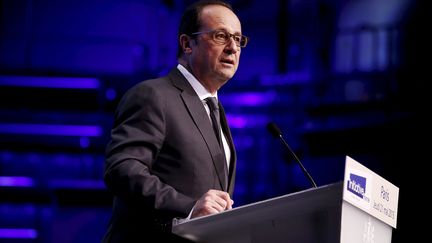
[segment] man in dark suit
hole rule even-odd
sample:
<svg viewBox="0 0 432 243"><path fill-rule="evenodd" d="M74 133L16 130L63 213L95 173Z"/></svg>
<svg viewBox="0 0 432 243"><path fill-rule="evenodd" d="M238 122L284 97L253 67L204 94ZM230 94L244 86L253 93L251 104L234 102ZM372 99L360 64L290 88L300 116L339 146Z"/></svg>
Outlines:
<svg viewBox="0 0 432 243"><path fill-rule="evenodd" d="M105 182L109 190L114 194L113 211L104 242L148 242L152 237L157 242L178 242L182 241L171 233L171 226L173 219L185 220L201 216L218 213L232 208L236 161L235 148L223 108L219 102L220 124L210 114L218 104L217 99L213 108L207 98L211 97L216 98L218 89L233 77L238 67L241 49L247 45L248 38L242 35L240 22L229 4L219 1L196 2L185 11L180 24L178 38L179 43L178 64L167 76L142 82L131 88L123 97L116 110L114 127L111 132L111 140L107 147L105 171Z"/></svg>

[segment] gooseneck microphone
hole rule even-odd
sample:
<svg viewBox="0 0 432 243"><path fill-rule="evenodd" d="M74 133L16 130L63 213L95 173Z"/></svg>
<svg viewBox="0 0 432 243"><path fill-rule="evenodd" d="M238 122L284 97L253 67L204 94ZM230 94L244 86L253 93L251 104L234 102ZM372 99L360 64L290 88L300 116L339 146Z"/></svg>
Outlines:
<svg viewBox="0 0 432 243"><path fill-rule="evenodd" d="M300 166L303 172L309 180L313 187L316 188L317 186L310 174L307 171L296 155L292 150L288 144L283 137L281 131L277 125L275 123L271 122L267 124L267 128L271 134L275 137L280 139L280 140L289 151L294 158L295 160Z"/></svg>

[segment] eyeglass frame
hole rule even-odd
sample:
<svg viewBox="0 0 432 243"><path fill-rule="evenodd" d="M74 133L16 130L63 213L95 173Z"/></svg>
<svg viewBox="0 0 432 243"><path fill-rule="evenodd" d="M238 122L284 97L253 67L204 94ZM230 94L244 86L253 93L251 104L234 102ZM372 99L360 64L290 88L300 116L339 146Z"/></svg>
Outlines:
<svg viewBox="0 0 432 243"><path fill-rule="evenodd" d="M239 34L232 34L227 31L228 30L222 29L215 29L206 31L195 32L190 35L196 35L212 33L212 38L216 43L221 44L225 44L229 43L229 39L233 38L234 42L236 45L236 46L244 48L245 47L246 47L249 41L249 37ZM228 37L228 39L222 41L217 39L215 34L220 31L220 32L224 32ZM238 40L238 44L235 38L235 37L239 37L241 38L239 42ZM244 41L244 45L242 46L241 43L243 39Z"/></svg>

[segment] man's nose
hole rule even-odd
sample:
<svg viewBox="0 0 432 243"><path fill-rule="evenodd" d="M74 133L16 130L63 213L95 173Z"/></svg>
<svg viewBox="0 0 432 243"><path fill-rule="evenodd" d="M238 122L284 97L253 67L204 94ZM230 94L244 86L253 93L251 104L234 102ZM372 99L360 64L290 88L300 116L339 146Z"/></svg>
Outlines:
<svg viewBox="0 0 432 243"><path fill-rule="evenodd" d="M234 54L239 51L239 47L240 48L236 43L232 35L229 39L225 49L227 52L228 50L230 54Z"/></svg>

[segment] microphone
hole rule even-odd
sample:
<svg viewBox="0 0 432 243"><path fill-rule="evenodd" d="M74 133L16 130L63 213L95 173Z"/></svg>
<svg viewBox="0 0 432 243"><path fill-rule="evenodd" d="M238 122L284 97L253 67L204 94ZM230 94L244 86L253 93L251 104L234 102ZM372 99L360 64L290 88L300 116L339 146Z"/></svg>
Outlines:
<svg viewBox="0 0 432 243"><path fill-rule="evenodd" d="M295 160L300 166L303 172L306 176L314 188L317 188L317 186L310 174L307 171L296 155L292 150L288 144L283 137L281 131L277 125L275 123L271 122L267 124L267 128L271 134L275 137L280 139L280 140L289 151L294 158Z"/></svg>

